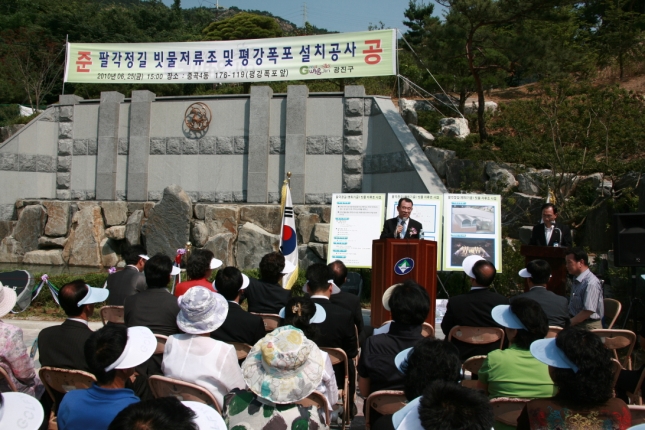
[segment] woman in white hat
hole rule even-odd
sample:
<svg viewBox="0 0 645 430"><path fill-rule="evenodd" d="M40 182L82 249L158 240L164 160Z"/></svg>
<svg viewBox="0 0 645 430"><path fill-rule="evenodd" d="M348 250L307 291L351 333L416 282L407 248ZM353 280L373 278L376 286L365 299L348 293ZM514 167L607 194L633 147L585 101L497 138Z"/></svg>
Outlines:
<svg viewBox="0 0 645 430"><path fill-rule="evenodd" d="M44 391L44 387L35 371L34 364L24 343L22 330L20 328L0 320L0 366L8 373L9 377L18 390L23 393L39 398ZM12 288L6 287L0 282L0 318L5 316L12 310L16 303L17 297L16 293ZM11 391L7 382L4 379L0 384L0 391Z"/></svg>
<svg viewBox="0 0 645 430"><path fill-rule="evenodd" d="M245 388L245 383L237 359L237 355L233 346L211 338L210 334L222 325L228 312L228 302L224 297L201 286L196 286L189 289L185 294L178 298L180 311L177 317L177 325L185 333L174 335L169 337L165 346L162 364L162 369L165 376L193 383L202 386L211 392L221 407L223 406L223 396L235 388Z"/></svg>
<svg viewBox="0 0 645 430"><path fill-rule="evenodd" d="M242 366L242 371L248 390L235 390L226 397L224 415L228 428L261 430L278 428L319 429L327 429L322 412L315 406L306 407L296 403L311 394L321 382L324 370L323 356L315 343L305 337L302 331L291 326L284 326L274 330L253 346Z"/></svg>

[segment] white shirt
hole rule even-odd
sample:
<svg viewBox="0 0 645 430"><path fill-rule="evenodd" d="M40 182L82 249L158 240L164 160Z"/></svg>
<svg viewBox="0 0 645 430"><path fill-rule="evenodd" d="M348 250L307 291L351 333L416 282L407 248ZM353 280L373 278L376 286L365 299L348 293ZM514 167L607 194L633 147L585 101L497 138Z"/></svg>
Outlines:
<svg viewBox="0 0 645 430"><path fill-rule="evenodd" d="M333 410L333 406L338 402L338 389L332 364L328 354L321 350L325 364L323 371L323 376L321 381L316 390L323 394L327 400L327 405L330 412Z"/></svg>
<svg viewBox="0 0 645 430"><path fill-rule="evenodd" d="M89 326L88 321L84 320L85 319L75 318L66 318L69 320L79 322L85 324L87 326Z"/></svg>
<svg viewBox="0 0 645 430"><path fill-rule="evenodd" d="M193 383L203 387L212 393L219 405L223 409L223 397L234 388L246 389L246 385L239 365L235 348L231 345L208 337L188 334L177 334L169 337L166 343L162 363L162 370L165 376Z"/></svg>
<svg viewBox="0 0 645 430"><path fill-rule="evenodd" d="M545 232L546 244L548 245L549 242L555 227L554 225L551 225L551 227L547 227L545 224Z"/></svg>

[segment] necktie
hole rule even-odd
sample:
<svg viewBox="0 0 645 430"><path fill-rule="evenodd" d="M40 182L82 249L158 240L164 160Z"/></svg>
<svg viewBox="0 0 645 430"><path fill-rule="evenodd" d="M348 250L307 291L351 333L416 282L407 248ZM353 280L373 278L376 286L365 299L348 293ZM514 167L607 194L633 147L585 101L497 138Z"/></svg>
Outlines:
<svg viewBox="0 0 645 430"><path fill-rule="evenodd" d="M406 222L404 219L401 224L402 228L401 233L400 231L399 237L400 239L404 238L406 231Z"/></svg>

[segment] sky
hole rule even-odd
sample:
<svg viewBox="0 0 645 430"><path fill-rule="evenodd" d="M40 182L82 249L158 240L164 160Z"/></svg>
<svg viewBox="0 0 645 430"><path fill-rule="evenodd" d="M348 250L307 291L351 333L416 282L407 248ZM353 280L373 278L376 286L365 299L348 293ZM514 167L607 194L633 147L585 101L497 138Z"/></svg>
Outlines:
<svg viewBox="0 0 645 430"><path fill-rule="evenodd" d="M328 0L324 1L282 0L219 0L219 5L226 7L235 6L241 9L247 9L264 10L282 18L290 21L299 26L303 25L303 12L306 4L306 11L307 21L319 28L324 28L331 31L347 32L366 31L371 23L377 25L381 20L387 28L398 28L404 32L403 15L408 6L408 0ZM183 8L189 8L203 6L212 8L217 0L182 0L181 4ZM162 0L167 5L172 4L172 0ZM435 4L435 14L438 9Z"/></svg>

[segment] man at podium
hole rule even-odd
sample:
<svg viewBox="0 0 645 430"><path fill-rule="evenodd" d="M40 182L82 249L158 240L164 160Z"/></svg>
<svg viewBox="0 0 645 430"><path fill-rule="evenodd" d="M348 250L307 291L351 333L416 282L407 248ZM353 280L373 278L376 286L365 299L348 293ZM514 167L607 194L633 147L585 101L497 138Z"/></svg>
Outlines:
<svg viewBox="0 0 645 430"><path fill-rule="evenodd" d="M541 207L542 222L533 227L532 234L529 245L546 246L557 246L567 248L572 246L572 242L571 233L569 227L563 224L556 222L558 216L556 207L551 203L546 203Z"/></svg>
<svg viewBox="0 0 645 430"><path fill-rule="evenodd" d="M410 218L413 207L413 203L411 199L404 197L399 200L397 207L398 217L392 218L385 221L380 239L395 238L417 239L421 238L420 234L422 230L422 224L419 222Z"/></svg>

